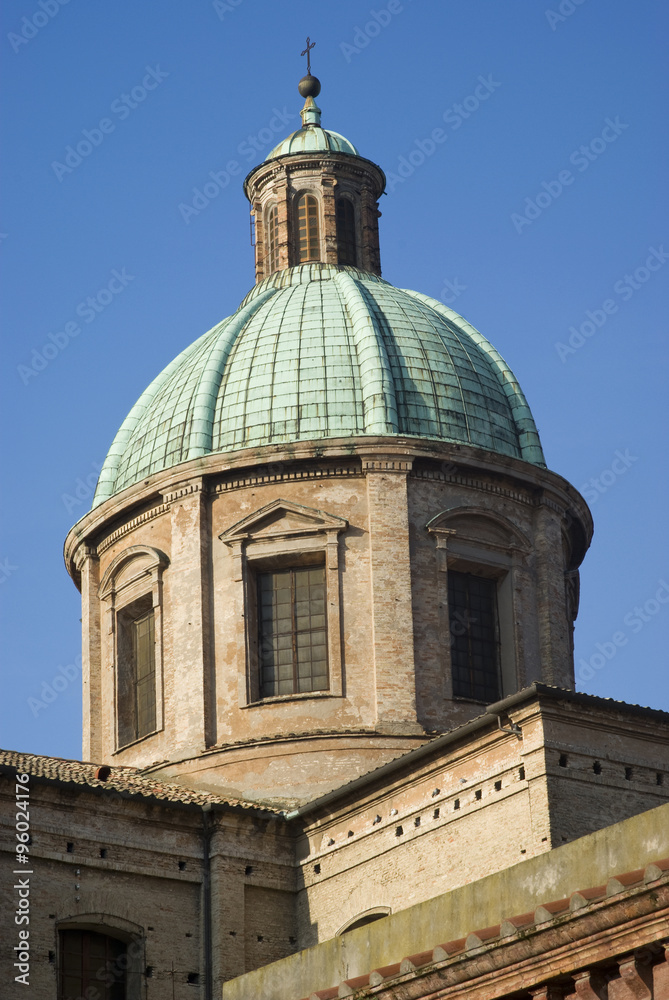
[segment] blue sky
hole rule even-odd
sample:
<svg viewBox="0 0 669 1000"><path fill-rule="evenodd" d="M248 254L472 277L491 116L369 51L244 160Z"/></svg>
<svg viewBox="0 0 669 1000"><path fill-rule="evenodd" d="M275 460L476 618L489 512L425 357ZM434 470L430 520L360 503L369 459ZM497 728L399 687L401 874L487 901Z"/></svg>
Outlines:
<svg viewBox="0 0 669 1000"><path fill-rule="evenodd" d="M666 660L669 590L666 502L666 290L669 273L663 59L668 17L666 3L618 0L406 0L375 4L344 0L328 5L296 0L289 5L249 0L95 4L74 0L5 0L1 15L4 178L0 220L4 330L2 535L0 551L3 681L2 746L73 758L80 754L79 596L62 565L62 542L69 528L89 507L96 474L118 427L143 388L184 347L236 308L254 281L243 177L275 143L299 126L297 83L305 68L300 52L311 35L313 70L322 81L323 124L344 134L389 175L381 222L382 272L391 283L442 298L490 339L516 372L532 407L549 465L583 491L595 516L595 539L583 567L581 608L575 636L578 689L656 707L669 708Z"/></svg>

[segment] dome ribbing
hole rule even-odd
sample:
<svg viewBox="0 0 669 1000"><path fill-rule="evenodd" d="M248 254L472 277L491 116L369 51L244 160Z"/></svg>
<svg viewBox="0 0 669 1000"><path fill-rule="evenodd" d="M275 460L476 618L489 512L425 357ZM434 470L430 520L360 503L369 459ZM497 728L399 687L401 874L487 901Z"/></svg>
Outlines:
<svg viewBox="0 0 669 1000"><path fill-rule="evenodd" d="M470 445L545 466L534 421L516 378L492 345L458 314L426 295L396 288L375 275L352 268L313 263L278 271L254 287L234 313L188 347L155 379L133 407L114 440L100 475L94 506L152 474L204 455L293 442L369 435L410 436Z"/></svg>
<svg viewBox="0 0 669 1000"><path fill-rule="evenodd" d="M357 149L350 141L340 134L331 130L326 130L319 126L307 126L299 129L286 138L270 151L265 161L270 160L289 154L325 151L343 153L354 156L360 155Z"/></svg>

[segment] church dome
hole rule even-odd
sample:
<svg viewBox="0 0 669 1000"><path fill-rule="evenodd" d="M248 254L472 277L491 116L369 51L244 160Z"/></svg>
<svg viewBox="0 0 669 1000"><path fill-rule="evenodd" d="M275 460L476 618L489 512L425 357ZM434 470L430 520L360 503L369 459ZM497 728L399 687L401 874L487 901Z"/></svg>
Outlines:
<svg viewBox="0 0 669 1000"><path fill-rule="evenodd" d="M188 347L149 385L122 425L104 462L93 506L150 475L201 456L292 442L363 436L415 437L473 446L545 467L535 423L517 380L494 347L457 313L424 294L396 288L375 274L353 268L314 262L277 271L255 286L234 313Z"/></svg>
<svg viewBox="0 0 669 1000"><path fill-rule="evenodd" d="M339 133L321 127L321 111L314 99L320 92L321 87L319 79L307 74L300 82L298 88L301 94L306 98L304 106L300 112L303 124L301 128L291 134L270 151L264 162L286 155L326 152L342 153L358 157L360 153L351 142Z"/></svg>
<svg viewBox="0 0 669 1000"><path fill-rule="evenodd" d="M355 156L361 155L356 148L350 141L340 134L331 130L326 130L319 126L306 126L299 129L286 138L270 151L265 160L271 160L289 154L327 151Z"/></svg>

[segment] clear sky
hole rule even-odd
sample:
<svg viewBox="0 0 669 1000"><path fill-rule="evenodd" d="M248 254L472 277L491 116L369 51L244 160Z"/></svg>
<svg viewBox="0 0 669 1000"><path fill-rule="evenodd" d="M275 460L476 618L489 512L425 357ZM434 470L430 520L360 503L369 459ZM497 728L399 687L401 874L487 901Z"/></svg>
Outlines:
<svg viewBox="0 0 669 1000"><path fill-rule="evenodd" d="M90 506L94 481L114 434L141 391L178 352L236 308L254 281L248 210L240 182L275 143L298 127L305 36L315 39L311 66L322 82L323 125L344 134L389 175L381 222L382 272L391 283L442 298L492 341L520 378L540 431L548 465L582 490L593 511L597 531L582 572L582 598L576 633L576 671L579 690L668 709L669 559L667 555L667 299L669 240L666 206L667 144L663 66L669 16L664 0L393 0L389 3L238 0L87 3L82 0L6 0L2 6L4 182L0 225L3 265L3 486L0 552L3 682L1 745L69 758L80 756L80 599L62 564L62 543L69 528Z"/></svg>

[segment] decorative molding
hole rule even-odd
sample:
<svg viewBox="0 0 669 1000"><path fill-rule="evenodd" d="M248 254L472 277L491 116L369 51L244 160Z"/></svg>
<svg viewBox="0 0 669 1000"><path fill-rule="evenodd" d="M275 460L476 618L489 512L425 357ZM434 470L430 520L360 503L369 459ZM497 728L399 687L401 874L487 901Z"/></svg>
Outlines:
<svg viewBox="0 0 669 1000"><path fill-rule="evenodd" d="M234 613L237 620L244 622L244 638L238 640L238 695L240 708L264 704L259 694L257 639L257 609L254 584L254 570L266 559L283 560L285 565L304 564L305 559L323 559L325 568L328 662L329 687L326 694L341 697L343 689L341 642L341 588L339 562L339 536L348 526L347 519L282 499L277 499L248 515L218 536L231 549L234 590Z"/></svg>
<svg viewBox="0 0 669 1000"><path fill-rule="evenodd" d="M74 555L73 560L76 569L79 573L88 558L98 559L98 550L96 546L88 543L82 543L77 549Z"/></svg>
<svg viewBox="0 0 669 1000"><path fill-rule="evenodd" d="M383 458L368 458L362 457L362 464L363 473L377 472L405 474L410 473L412 469L413 459Z"/></svg>
<svg viewBox="0 0 669 1000"><path fill-rule="evenodd" d="M501 487L497 484L461 474L455 474L445 473L438 470L419 469L411 471L411 478L434 480L440 482L447 482L482 491L497 494L529 506L537 506L536 498L527 494Z"/></svg>
<svg viewBox="0 0 669 1000"><path fill-rule="evenodd" d="M354 477L361 478L363 474L360 467L356 465L343 466L339 465L325 468L313 468L298 470L281 470L282 463L278 462L260 468L270 469L275 467L278 471L256 472L234 477L219 483L214 487L214 493L221 493L234 489L273 483L320 479L327 478L347 478Z"/></svg>
<svg viewBox="0 0 669 1000"><path fill-rule="evenodd" d="M545 506L564 517L566 512L563 506L546 496L542 489L539 493L529 490L525 493L503 487L495 483L478 478L474 478L461 473L452 474L438 470L424 469L417 469L410 472L411 478L432 480L457 484L469 488L499 495L527 506L537 507Z"/></svg>
<svg viewBox="0 0 669 1000"><path fill-rule="evenodd" d="M516 549L522 552L529 552L532 548L530 540L511 521L495 512L477 506L459 505L440 512L427 523L426 528L433 535L453 536L477 543L487 549L500 549L504 551Z"/></svg>
<svg viewBox="0 0 669 1000"><path fill-rule="evenodd" d="M291 537L326 533L334 538L348 527L348 520L343 518L312 508L281 499L277 499L250 514L219 535L220 539L233 548L238 542L251 541L257 538L274 540Z"/></svg>
<svg viewBox="0 0 669 1000"><path fill-rule="evenodd" d="M161 515L169 511L170 507L169 503L164 503L132 519L124 525L109 535L98 544L97 549L97 554L101 555L118 540L140 525Z"/></svg>
<svg viewBox="0 0 669 1000"><path fill-rule="evenodd" d="M137 574L137 578L148 576L159 580L163 570L169 565L169 559L163 552L150 546L140 545L133 545L122 551L115 557L107 568L99 586L100 597L104 600L108 600L116 591L116 578L122 566L134 559L142 559L142 568ZM134 576L128 583L136 581Z"/></svg>
<svg viewBox="0 0 669 1000"><path fill-rule="evenodd" d="M168 504L186 496L193 495L200 492L207 493L206 485L203 479L199 478L198 479L174 484L168 489L161 494L164 503Z"/></svg>

